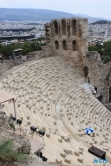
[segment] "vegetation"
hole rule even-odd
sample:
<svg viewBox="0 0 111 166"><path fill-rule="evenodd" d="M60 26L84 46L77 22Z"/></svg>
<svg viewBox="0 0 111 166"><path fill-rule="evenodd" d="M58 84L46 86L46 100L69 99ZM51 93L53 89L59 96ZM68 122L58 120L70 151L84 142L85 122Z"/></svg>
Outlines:
<svg viewBox="0 0 111 166"><path fill-rule="evenodd" d="M96 51L100 53L102 61L104 62L102 63L106 63L110 61L111 61L111 41L106 41L108 42L104 42L103 45L100 45L98 44L94 46L89 46L89 51Z"/></svg>
<svg viewBox="0 0 111 166"><path fill-rule="evenodd" d="M15 132L15 127L13 123L10 123L9 125Z"/></svg>
<svg viewBox="0 0 111 166"><path fill-rule="evenodd" d="M101 20L91 23L92 25L101 24L105 24L110 23L110 21L104 20Z"/></svg>
<svg viewBox="0 0 111 166"><path fill-rule="evenodd" d="M13 141L9 139L9 140L4 139L4 141L3 139L0 145L0 162L4 163L3 164L7 163L20 162L26 162L28 158L27 156L23 154L18 152L17 150L13 150Z"/></svg>
<svg viewBox="0 0 111 166"><path fill-rule="evenodd" d="M22 50L23 48L23 55L25 55L29 52L41 50L41 44L37 42L39 41L37 40L35 40L31 42L27 41L23 43L19 43L15 44L14 43L9 45L2 45L4 46L0 45L0 53L2 53L5 59L9 59L9 56L13 56L12 55L13 50L21 48Z"/></svg>
<svg viewBox="0 0 111 166"><path fill-rule="evenodd" d="M108 73L106 77L105 81L109 82L110 73Z"/></svg>

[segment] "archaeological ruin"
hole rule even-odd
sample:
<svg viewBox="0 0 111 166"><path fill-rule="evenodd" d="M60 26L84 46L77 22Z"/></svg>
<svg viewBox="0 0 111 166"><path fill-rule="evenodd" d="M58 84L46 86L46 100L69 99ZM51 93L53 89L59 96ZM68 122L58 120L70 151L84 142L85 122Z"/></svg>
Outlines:
<svg viewBox="0 0 111 166"><path fill-rule="evenodd" d="M105 104L111 102L111 62L104 64L102 62L100 56L98 52L94 52L88 51L88 20L86 19L76 18L68 19L62 18L64 19L57 20L53 20L45 25L46 37L47 44L48 50L50 55L58 55L63 57L70 65L76 69L76 71L80 73L85 78L85 82L91 83L95 88L98 93L98 98L101 97L101 101ZM86 69L88 70L86 72L85 68Z"/></svg>
<svg viewBox="0 0 111 166"><path fill-rule="evenodd" d="M15 107L13 105L13 101L7 101L7 98L0 94L0 109L8 115L15 126L15 132L24 136L29 139L33 146L31 146L31 153L35 154L36 151L37 156L43 160L61 165L73 166L76 165L82 166L87 165L93 166L96 158L101 160L101 162L107 166L111 164L111 111L104 105L107 103L111 104L111 62L103 64L98 52L92 52L88 51L88 23L87 19L79 18L74 18L68 19L64 18L59 20L55 19L45 25L46 39L47 44L46 47L42 47L42 50L30 53L22 60L22 64L15 66L8 70L8 74L4 73L0 75L2 79L0 77L0 89L5 95L5 91L10 94L14 94ZM22 123L19 126L16 122L16 118ZM16 113L14 115L14 107L16 109ZM7 64L9 64L8 60Z"/></svg>

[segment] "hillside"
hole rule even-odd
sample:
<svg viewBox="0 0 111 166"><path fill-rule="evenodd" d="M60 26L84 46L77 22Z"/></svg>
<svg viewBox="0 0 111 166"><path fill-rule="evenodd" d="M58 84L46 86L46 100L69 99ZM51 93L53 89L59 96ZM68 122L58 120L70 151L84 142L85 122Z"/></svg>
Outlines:
<svg viewBox="0 0 111 166"><path fill-rule="evenodd" d="M32 21L49 21L56 18L61 18L65 17L67 18L74 17L74 15L69 13L62 12L49 10L39 9L12 9L0 8L0 21L8 20L11 21L25 21L25 20L29 21L27 20Z"/></svg>
<svg viewBox="0 0 111 166"><path fill-rule="evenodd" d="M56 18L58 19L63 18L80 17L84 17L88 19L89 21L90 22L99 20L101 18L97 18L91 17L87 15L79 14L75 14L75 15L70 13L58 11L51 10L41 9L18 9L4 8L0 8L0 21L8 20L11 21L49 21Z"/></svg>

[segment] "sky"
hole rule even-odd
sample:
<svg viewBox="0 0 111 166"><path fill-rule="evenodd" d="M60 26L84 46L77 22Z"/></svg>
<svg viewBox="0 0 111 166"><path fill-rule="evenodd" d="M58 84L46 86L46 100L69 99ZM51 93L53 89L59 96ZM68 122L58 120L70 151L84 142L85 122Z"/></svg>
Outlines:
<svg viewBox="0 0 111 166"><path fill-rule="evenodd" d="M83 14L95 17L104 18L110 19L111 21L111 0L0 0L0 8L28 8L41 9L45 9L61 11L70 13L75 14Z"/></svg>

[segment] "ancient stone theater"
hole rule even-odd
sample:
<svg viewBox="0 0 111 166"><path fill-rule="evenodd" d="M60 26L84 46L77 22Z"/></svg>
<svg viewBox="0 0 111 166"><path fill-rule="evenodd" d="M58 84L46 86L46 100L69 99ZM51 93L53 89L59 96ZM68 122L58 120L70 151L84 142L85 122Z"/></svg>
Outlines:
<svg viewBox="0 0 111 166"><path fill-rule="evenodd" d="M45 25L46 39L47 46L37 53L38 58L8 74L0 83L0 89L7 92L15 95L15 103L16 113L15 115L13 104L11 100L1 104L1 109L5 111L7 115L22 120L22 125L18 127L15 123L16 131L17 133L20 128L20 134L24 135L28 138L38 141L39 145L38 147L34 147L39 157L43 155L46 162L55 162L61 165L78 166L94 165L95 162L105 163L107 165L111 163L111 112L103 105L107 101L111 101L110 89L111 85L110 72L110 62L106 65L102 63L99 53L95 52L88 52L88 23L87 19L76 18L66 19L64 18L59 20L53 20ZM106 80L107 75L109 79ZM40 141L42 138L44 142Z"/></svg>

